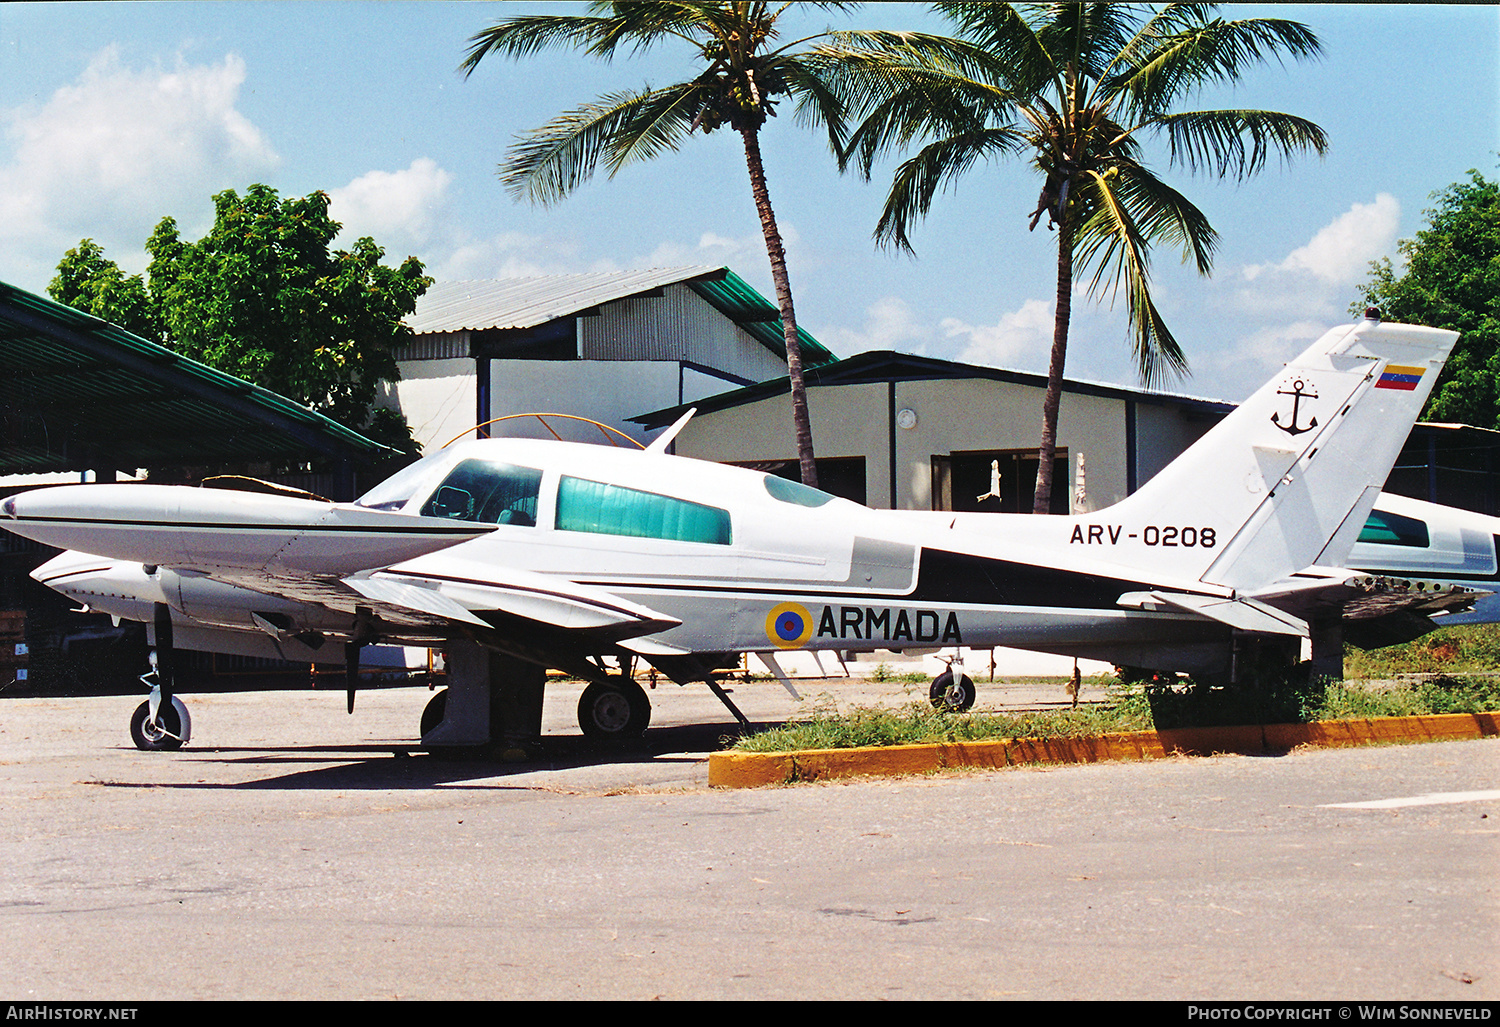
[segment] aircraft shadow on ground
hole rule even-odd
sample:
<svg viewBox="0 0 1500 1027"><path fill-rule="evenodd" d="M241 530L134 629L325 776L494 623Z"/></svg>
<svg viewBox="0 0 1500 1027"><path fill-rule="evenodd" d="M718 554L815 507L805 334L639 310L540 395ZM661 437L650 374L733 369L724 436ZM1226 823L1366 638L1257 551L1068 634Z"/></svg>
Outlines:
<svg viewBox="0 0 1500 1027"><path fill-rule="evenodd" d="M699 762L699 754L721 749L740 732L737 723L725 723L651 728L640 741L626 745L600 745L580 736L544 736L539 746L532 747L526 760L508 760L499 754L475 753L431 754L412 743L321 746L189 748L175 755L193 757L196 764L255 765L271 770L284 767L288 773L251 781L135 782L116 780L100 783L115 787L252 790L257 789L414 789L477 782L471 787L488 789L537 788L537 782L517 786L494 780L576 768ZM771 726L756 723L755 730Z"/></svg>

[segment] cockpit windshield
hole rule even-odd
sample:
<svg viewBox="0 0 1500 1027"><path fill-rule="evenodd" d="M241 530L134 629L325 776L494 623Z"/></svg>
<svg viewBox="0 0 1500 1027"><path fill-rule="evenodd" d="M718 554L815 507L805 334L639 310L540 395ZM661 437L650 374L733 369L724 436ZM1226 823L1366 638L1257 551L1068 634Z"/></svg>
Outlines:
<svg viewBox="0 0 1500 1027"><path fill-rule="evenodd" d="M427 516L486 523L531 526L536 525L537 505L542 475L540 470L504 463L468 458L455 466L421 507L420 514Z"/></svg>
<svg viewBox="0 0 1500 1027"><path fill-rule="evenodd" d="M379 510L398 510L405 506L417 492L424 480L438 473L436 466L437 459L430 457L410 464L356 500L356 505Z"/></svg>

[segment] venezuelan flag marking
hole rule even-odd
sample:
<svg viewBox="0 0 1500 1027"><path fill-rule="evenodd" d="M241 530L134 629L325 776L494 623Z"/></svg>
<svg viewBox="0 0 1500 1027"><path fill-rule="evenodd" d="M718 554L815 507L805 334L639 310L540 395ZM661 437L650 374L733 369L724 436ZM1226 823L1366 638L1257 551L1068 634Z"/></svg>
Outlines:
<svg viewBox="0 0 1500 1027"><path fill-rule="evenodd" d="M1409 391L1415 390L1425 371L1424 367L1394 365L1388 365L1374 386L1381 388Z"/></svg>

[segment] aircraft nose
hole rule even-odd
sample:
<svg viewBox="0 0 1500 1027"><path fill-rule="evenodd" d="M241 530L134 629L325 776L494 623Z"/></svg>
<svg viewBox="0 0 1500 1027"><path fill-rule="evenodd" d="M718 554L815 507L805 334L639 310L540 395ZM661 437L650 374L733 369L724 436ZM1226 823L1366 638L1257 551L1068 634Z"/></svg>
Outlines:
<svg viewBox="0 0 1500 1027"><path fill-rule="evenodd" d="M16 519L16 496L10 496L0 503L0 514L11 519Z"/></svg>

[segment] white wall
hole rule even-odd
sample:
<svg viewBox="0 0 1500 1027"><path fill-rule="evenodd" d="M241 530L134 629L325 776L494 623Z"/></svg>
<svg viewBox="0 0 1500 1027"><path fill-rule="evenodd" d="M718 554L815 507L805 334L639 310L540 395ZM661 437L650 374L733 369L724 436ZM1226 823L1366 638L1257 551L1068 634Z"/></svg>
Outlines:
<svg viewBox="0 0 1500 1027"><path fill-rule="evenodd" d="M655 434L626 419L644 412L678 404L679 364L675 361L583 361L491 360L491 416L521 413L552 412L577 415L599 421L643 443ZM540 438L552 437L532 419L509 423L502 432L507 435ZM602 432L584 424L558 432L566 439L577 441L603 441Z"/></svg>
<svg viewBox="0 0 1500 1027"><path fill-rule="evenodd" d="M417 441L422 444L424 453L433 452L475 423L476 398L474 360L466 358L401 361L399 366L403 380L393 384L384 382L379 405L398 410L405 416Z"/></svg>

